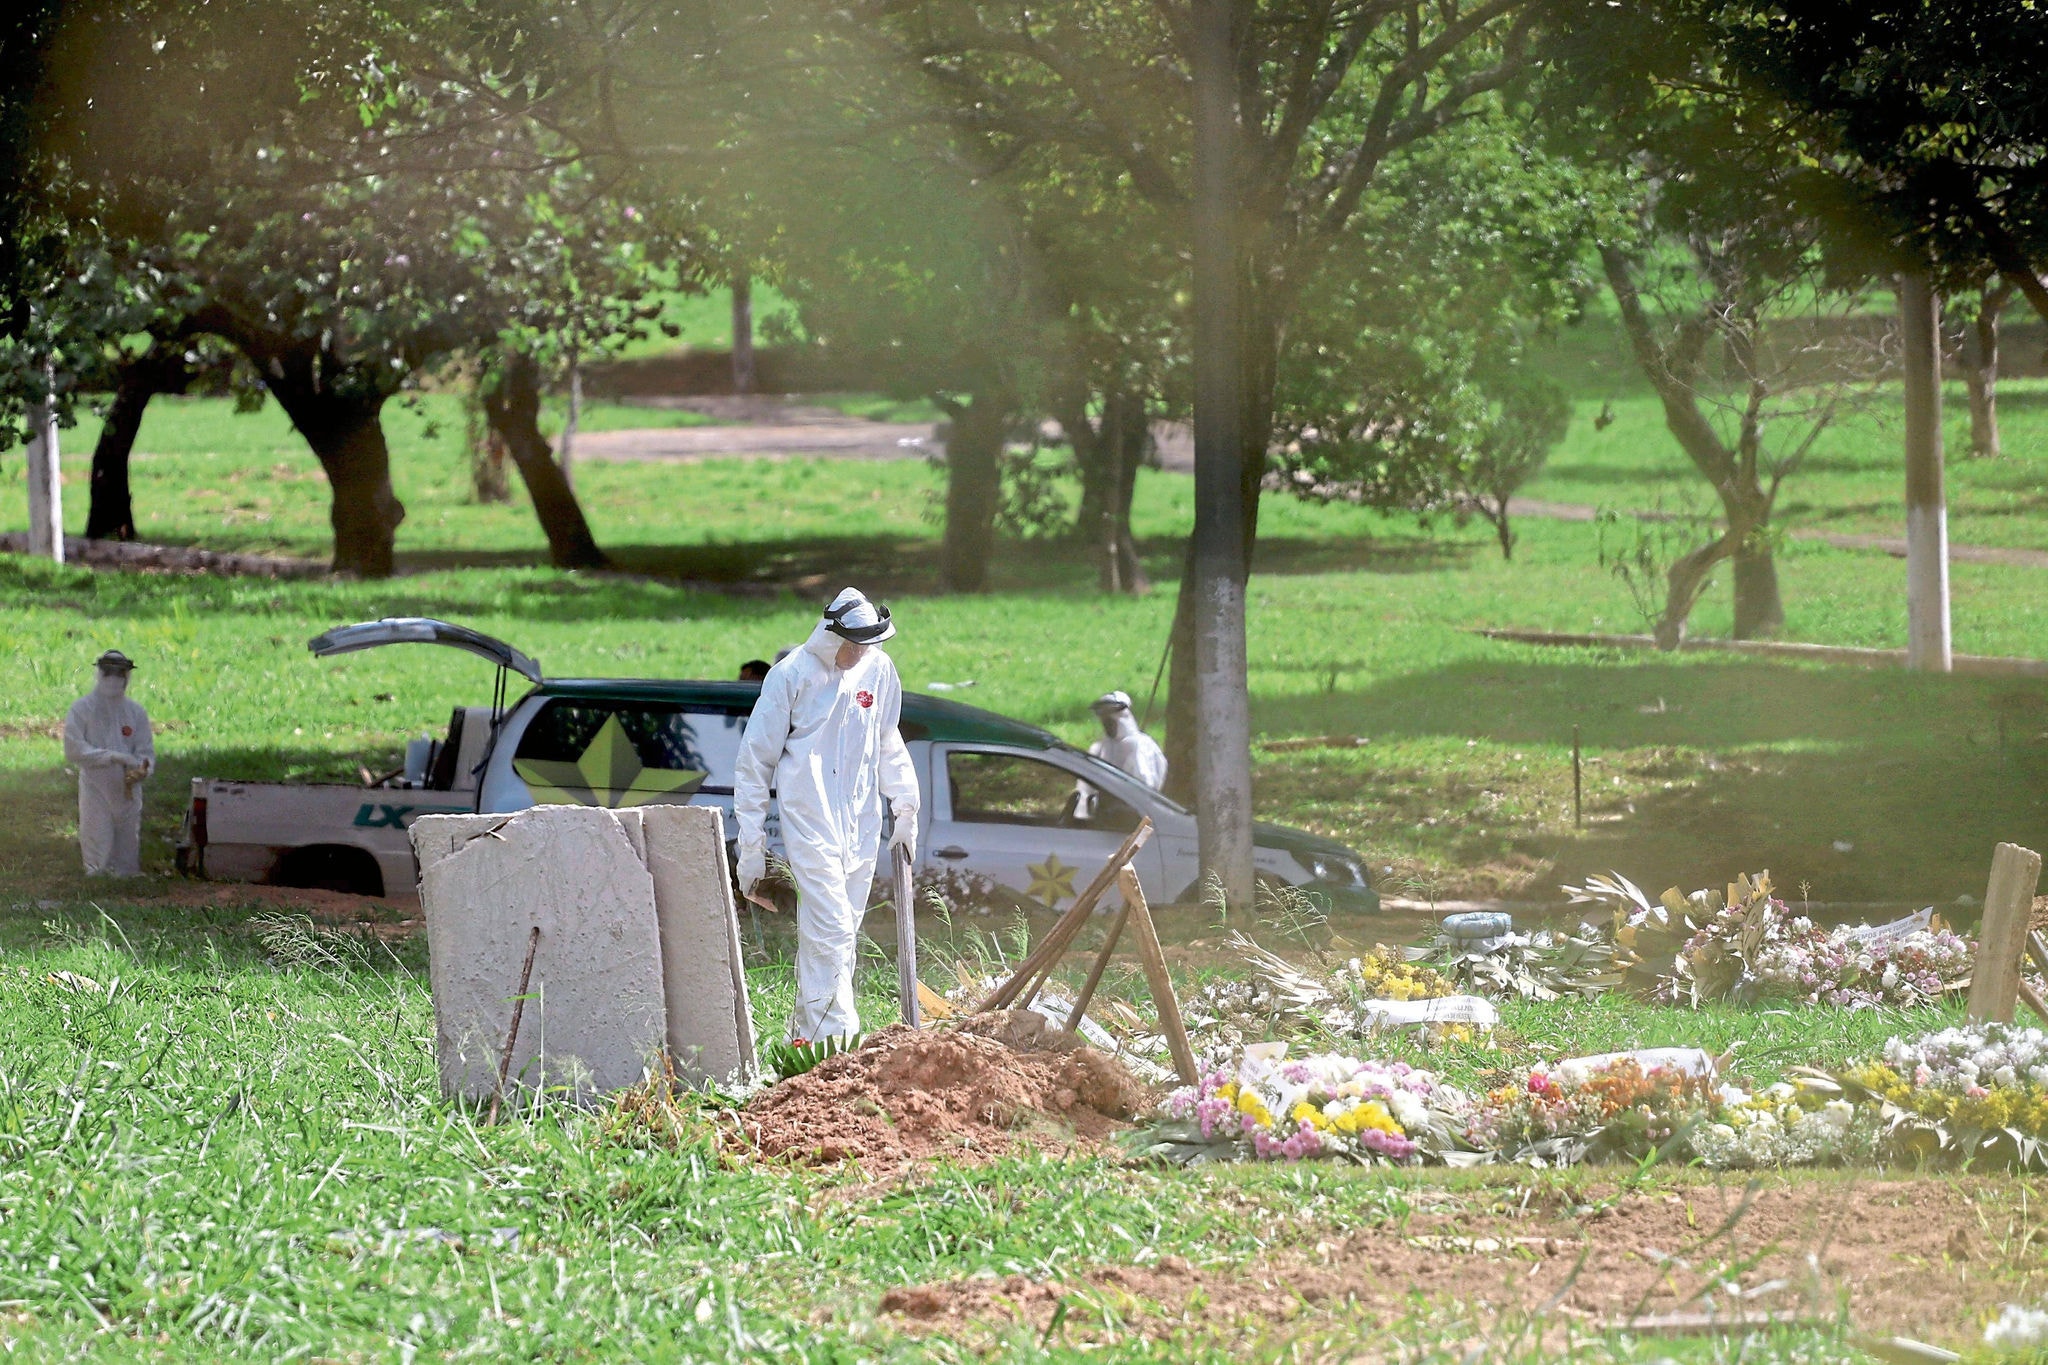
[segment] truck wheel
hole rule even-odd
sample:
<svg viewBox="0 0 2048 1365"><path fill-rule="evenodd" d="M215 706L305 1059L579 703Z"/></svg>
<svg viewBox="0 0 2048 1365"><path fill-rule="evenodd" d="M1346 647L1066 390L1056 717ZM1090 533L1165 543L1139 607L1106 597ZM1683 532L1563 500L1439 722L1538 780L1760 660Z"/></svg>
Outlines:
<svg viewBox="0 0 2048 1365"><path fill-rule="evenodd" d="M269 879L272 884L291 887L328 890L380 898L384 893L382 872L374 857L365 850L346 846L317 845L289 850L280 857Z"/></svg>

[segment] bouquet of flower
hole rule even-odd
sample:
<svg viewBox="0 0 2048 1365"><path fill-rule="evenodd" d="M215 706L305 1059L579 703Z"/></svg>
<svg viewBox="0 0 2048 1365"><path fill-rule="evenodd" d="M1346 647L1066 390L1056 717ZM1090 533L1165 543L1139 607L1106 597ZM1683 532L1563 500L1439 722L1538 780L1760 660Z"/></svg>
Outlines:
<svg viewBox="0 0 2048 1365"><path fill-rule="evenodd" d="M1296 1160L1318 1157L1406 1163L1443 1149L1451 1138L1442 1107L1461 1105L1462 1097L1438 1083L1433 1075L1400 1062L1367 1061L1325 1053L1289 1062L1284 1042L1251 1047L1235 1068L1217 1068L1204 1075L1198 1084L1173 1091L1164 1104L1161 1118L1140 1131L1132 1145L1134 1153L1177 1162L1245 1158Z"/></svg>
<svg viewBox="0 0 2048 1365"><path fill-rule="evenodd" d="M1691 1133L1690 1145L1706 1166L1716 1168L1746 1168L1806 1165L1871 1156L1878 1138L1875 1117L1843 1098L1841 1087L1813 1078L1796 1082L1780 1082L1748 1098L1723 1104L1717 1121L1701 1125Z"/></svg>
<svg viewBox="0 0 2048 1365"><path fill-rule="evenodd" d="M1973 1023L1912 1039L1889 1039L1880 1058L1853 1064L1836 1077L1852 1095L1875 1106L1885 1147L1903 1156L1983 1157L2023 1167L2048 1166L2048 1035L2039 1030L1998 1023Z"/></svg>
<svg viewBox="0 0 2048 1365"><path fill-rule="evenodd" d="M1333 983L1341 993L1358 1000L1385 1000L1404 1001L1442 998L1455 994L1456 986L1440 972L1425 964L1407 960L1401 952L1383 945L1377 945L1370 952L1351 958L1333 974Z"/></svg>
<svg viewBox="0 0 2048 1365"><path fill-rule="evenodd" d="M1969 940L1952 932L1925 911L1890 925L1823 928L1774 897L1768 872L1740 877L1721 891L1702 889L1683 897L1673 887L1654 903L1620 874L1590 878L1586 886L1565 888L1576 901L1600 901L1616 907L1615 960L1658 999L1693 1003L1726 998L1741 1003L1787 998L1851 1008L1919 1005L1938 999L1969 976L1973 949Z"/></svg>
<svg viewBox="0 0 2048 1365"><path fill-rule="evenodd" d="M1539 1065L1481 1098L1465 1115L1462 1138L1471 1150L1510 1160L1561 1166L1612 1155L1641 1160L1711 1118L1718 1104L1710 1078L1667 1067L1645 1068L1632 1057L1620 1057L1590 1074Z"/></svg>
<svg viewBox="0 0 2048 1365"><path fill-rule="evenodd" d="M1385 1022L1369 1005L1376 1001L1408 1002L1445 999L1456 994L1451 982L1430 966L1407 960L1399 950L1382 946L1348 959L1333 969L1288 962L1239 932L1229 940L1251 971L1248 979L1213 978L1200 984L1184 1003L1184 1019L1199 1056L1216 1062L1234 1057L1246 1046L1274 1038L1329 1041L1364 1037ZM1471 1039L1474 1029L1466 1023L1429 1023L1428 1036Z"/></svg>
<svg viewBox="0 0 2048 1365"><path fill-rule="evenodd" d="M1545 928L1526 933L1512 932L1485 939L1463 941L1443 933L1428 947L1410 951L1429 960L1460 989L1485 997L1551 1001L1574 995L1592 999L1623 981L1614 961L1614 946L1594 926L1582 925L1577 933Z"/></svg>

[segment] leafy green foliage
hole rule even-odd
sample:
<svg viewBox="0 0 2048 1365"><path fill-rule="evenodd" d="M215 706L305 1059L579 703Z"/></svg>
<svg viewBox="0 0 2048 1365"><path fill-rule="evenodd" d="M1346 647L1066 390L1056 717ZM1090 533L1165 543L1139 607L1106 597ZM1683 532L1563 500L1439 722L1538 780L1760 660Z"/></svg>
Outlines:
<svg viewBox="0 0 2048 1365"><path fill-rule="evenodd" d="M865 1033L814 1040L791 1040L764 1044L761 1049L761 1059L766 1070L778 1080L787 1080L806 1073L832 1057L858 1049L865 1040Z"/></svg>

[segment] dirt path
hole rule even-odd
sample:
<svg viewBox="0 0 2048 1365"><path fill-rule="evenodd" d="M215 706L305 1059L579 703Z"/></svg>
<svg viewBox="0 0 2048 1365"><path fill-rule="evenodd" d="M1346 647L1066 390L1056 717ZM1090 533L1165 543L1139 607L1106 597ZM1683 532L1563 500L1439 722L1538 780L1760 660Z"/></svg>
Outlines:
<svg viewBox="0 0 2048 1365"><path fill-rule="evenodd" d="M718 419L720 426L632 429L582 434L575 439L575 459L688 462L719 458L775 458L801 454L851 459L920 459L943 452L942 423L882 423L847 415L836 410L769 397L704 396L651 405L696 412ZM1152 428L1160 467L1171 472L1193 472L1192 432L1185 423L1157 422Z"/></svg>
<svg viewBox="0 0 2048 1365"><path fill-rule="evenodd" d="M1364 1228L1331 1227L1313 1246L1288 1246L1243 1265L1193 1266L1176 1256L1145 1265L1103 1267L1047 1281L1024 1277L940 1282L889 1291L879 1308L908 1328L975 1336L1021 1322L1045 1332L1064 1301L1070 1333L1167 1335L1194 1326L1226 1334L1241 1328L1270 1333L1282 1321L1293 1335L1394 1323L1424 1304L1463 1307L1473 1319L1448 1330L1544 1338L1713 1313L1827 1324L1842 1305L1856 1330L1964 1345L1979 1340L1982 1325L2004 1301L2033 1301L2041 1276L2031 1244L2043 1234L2023 1181L1979 1178L1870 1179L1839 1175L1760 1178L1754 1189L1741 1173L1638 1192L1529 1183L1477 1190L1416 1188L1407 1217Z"/></svg>

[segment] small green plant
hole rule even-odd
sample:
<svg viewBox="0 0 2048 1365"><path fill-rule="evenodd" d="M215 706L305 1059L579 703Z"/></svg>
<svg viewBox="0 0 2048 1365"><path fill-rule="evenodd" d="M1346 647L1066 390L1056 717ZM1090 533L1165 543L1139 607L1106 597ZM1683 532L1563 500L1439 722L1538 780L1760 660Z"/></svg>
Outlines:
<svg viewBox="0 0 2048 1365"><path fill-rule="evenodd" d="M766 1045L762 1050L762 1060L766 1069L772 1073L778 1081L787 1080L810 1071L831 1057L857 1049L865 1040L866 1034L859 1033L814 1041L797 1039Z"/></svg>
<svg viewBox="0 0 2048 1365"><path fill-rule="evenodd" d="M1281 937L1295 940L1305 947L1315 947L1314 935L1328 924L1328 910L1300 888L1283 883L1262 881L1257 884L1255 897L1259 926Z"/></svg>

